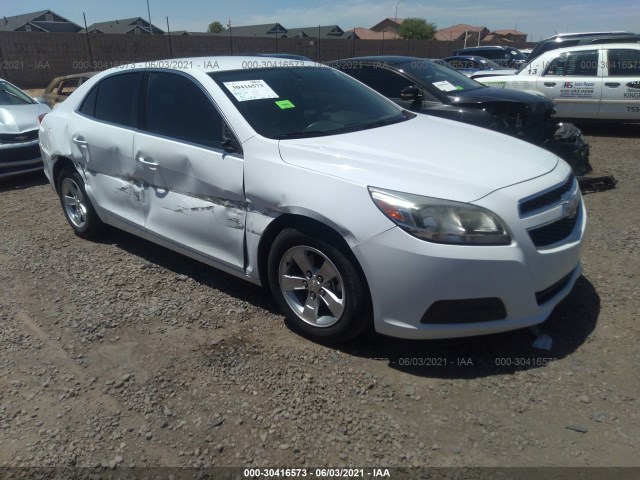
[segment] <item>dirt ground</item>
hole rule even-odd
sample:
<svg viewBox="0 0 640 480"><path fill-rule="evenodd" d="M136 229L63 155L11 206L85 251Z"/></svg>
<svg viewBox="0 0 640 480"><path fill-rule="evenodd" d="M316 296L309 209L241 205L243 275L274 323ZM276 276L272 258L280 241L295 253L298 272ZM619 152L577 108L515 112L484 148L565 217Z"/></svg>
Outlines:
<svg viewBox="0 0 640 480"><path fill-rule="evenodd" d="M571 294L539 329L554 340L550 352L533 348L534 334L528 330L475 338L411 342L372 334L336 349L319 345L294 335L286 327L267 291L115 229L93 243L76 237L64 219L58 200L41 173L0 183L0 467L87 467L116 472L131 467L338 467L603 466L640 467L640 354L638 349L640 300L640 166L640 128L620 125L583 127L590 141L594 174L614 174L620 182L615 190L585 195L589 218L583 257L584 273Z"/></svg>

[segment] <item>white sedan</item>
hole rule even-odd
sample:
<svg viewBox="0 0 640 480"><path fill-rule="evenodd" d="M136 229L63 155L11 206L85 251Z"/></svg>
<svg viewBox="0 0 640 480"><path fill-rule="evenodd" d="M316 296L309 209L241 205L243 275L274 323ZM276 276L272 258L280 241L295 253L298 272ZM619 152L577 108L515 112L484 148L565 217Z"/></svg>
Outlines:
<svg viewBox="0 0 640 480"><path fill-rule="evenodd" d="M527 63L516 75L496 77L473 76L476 80L489 86L515 89L545 96L555 102L558 117L575 119L640 121L640 45L631 43L586 45L549 51Z"/></svg>
<svg viewBox="0 0 640 480"><path fill-rule="evenodd" d="M71 228L81 237L97 236L104 223L118 227L259 285L268 285L294 331L321 341L340 341L353 337L371 325L382 334L408 338L437 338L488 334L542 323L561 299L569 293L581 271L579 255L587 217L577 183L568 165L554 154L514 138L469 125L408 112L352 78L336 70L309 62L253 57L213 57L151 62L108 70L93 77L45 117L39 132L45 170Z"/></svg>

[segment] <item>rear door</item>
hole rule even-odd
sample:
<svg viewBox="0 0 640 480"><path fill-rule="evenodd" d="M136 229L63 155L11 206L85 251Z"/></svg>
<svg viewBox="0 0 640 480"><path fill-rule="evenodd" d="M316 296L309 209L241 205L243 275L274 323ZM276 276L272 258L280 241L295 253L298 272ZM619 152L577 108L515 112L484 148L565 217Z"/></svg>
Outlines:
<svg viewBox="0 0 640 480"><path fill-rule="evenodd" d="M628 120L636 121L640 120L640 48L607 48L605 52L605 58L604 63L607 68L604 81L602 100L598 117L599 119Z"/></svg>
<svg viewBox="0 0 640 480"><path fill-rule="evenodd" d="M224 119L203 87L192 77L178 72L150 71L146 83L146 102L144 120L134 139L134 176L143 186L143 205L146 229L171 242L219 261L238 270L244 268L244 242L246 210L243 183L243 156L239 153L228 153L222 148Z"/></svg>
<svg viewBox="0 0 640 480"><path fill-rule="evenodd" d="M598 115L602 93L603 83L603 70L601 66L600 49L594 47L593 49L558 53L552 56L550 60L544 62L545 66L542 76L538 77L536 81L537 90L556 103L556 109L558 117L595 119Z"/></svg>
<svg viewBox="0 0 640 480"><path fill-rule="evenodd" d="M142 208L139 199L139 192L133 180L133 161L132 154L134 133L137 123L137 107L142 76L139 71L112 75L101 80L87 95L76 112L72 116L68 127L71 140L71 151L75 161L84 170L86 187L96 207L128 223L138 226L143 226Z"/></svg>

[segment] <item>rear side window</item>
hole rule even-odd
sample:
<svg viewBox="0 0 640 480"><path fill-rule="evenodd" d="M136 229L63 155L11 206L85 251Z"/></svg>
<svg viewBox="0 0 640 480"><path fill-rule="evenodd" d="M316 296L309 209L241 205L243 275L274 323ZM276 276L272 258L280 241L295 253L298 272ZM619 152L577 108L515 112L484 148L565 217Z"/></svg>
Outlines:
<svg viewBox="0 0 640 480"><path fill-rule="evenodd" d="M96 119L122 126L135 127L137 122L137 101L142 75L141 73L128 73L108 77L98 83L84 100L79 111Z"/></svg>
<svg viewBox="0 0 640 480"><path fill-rule="evenodd" d="M193 81L181 75L161 72L152 72L149 76L149 81L147 90L146 129L149 132L210 147L220 148L222 141L222 129L223 121L221 116L208 97Z"/></svg>
<svg viewBox="0 0 640 480"><path fill-rule="evenodd" d="M95 86L84 99L78 111L83 114L90 117L94 116L96 100L98 90L98 86Z"/></svg>
<svg viewBox="0 0 640 480"><path fill-rule="evenodd" d="M630 49L614 49L608 51L608 60L609 76L636 76L640 75L640 50Z"/></svg>

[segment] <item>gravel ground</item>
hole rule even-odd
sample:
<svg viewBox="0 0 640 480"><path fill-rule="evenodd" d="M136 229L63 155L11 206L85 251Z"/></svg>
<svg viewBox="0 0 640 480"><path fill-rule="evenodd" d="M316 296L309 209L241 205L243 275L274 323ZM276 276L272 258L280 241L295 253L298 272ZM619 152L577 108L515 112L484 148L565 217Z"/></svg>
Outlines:
<svg viewBox="0 0 640 480"><path fill-rule="evenodd" d="M587 127L595 174L613 173L620 181L617 189L585 196L590 221L584 251L585 272L572 293L539 329L554 340L550 352L533 348L534 333L525 330L478 338L413 342L370 335L336 349L299 338L286 328L267 291L122 232L110 231L97 243L78 239L66 223L54 193L40 174L0 183L0 467L84 466L100 469L122 469L129 466L219 466L292 467L315 466L640 466L640 354L637 347L639 329L640 173L637 160L640 144L637 126Z"/></svg>

